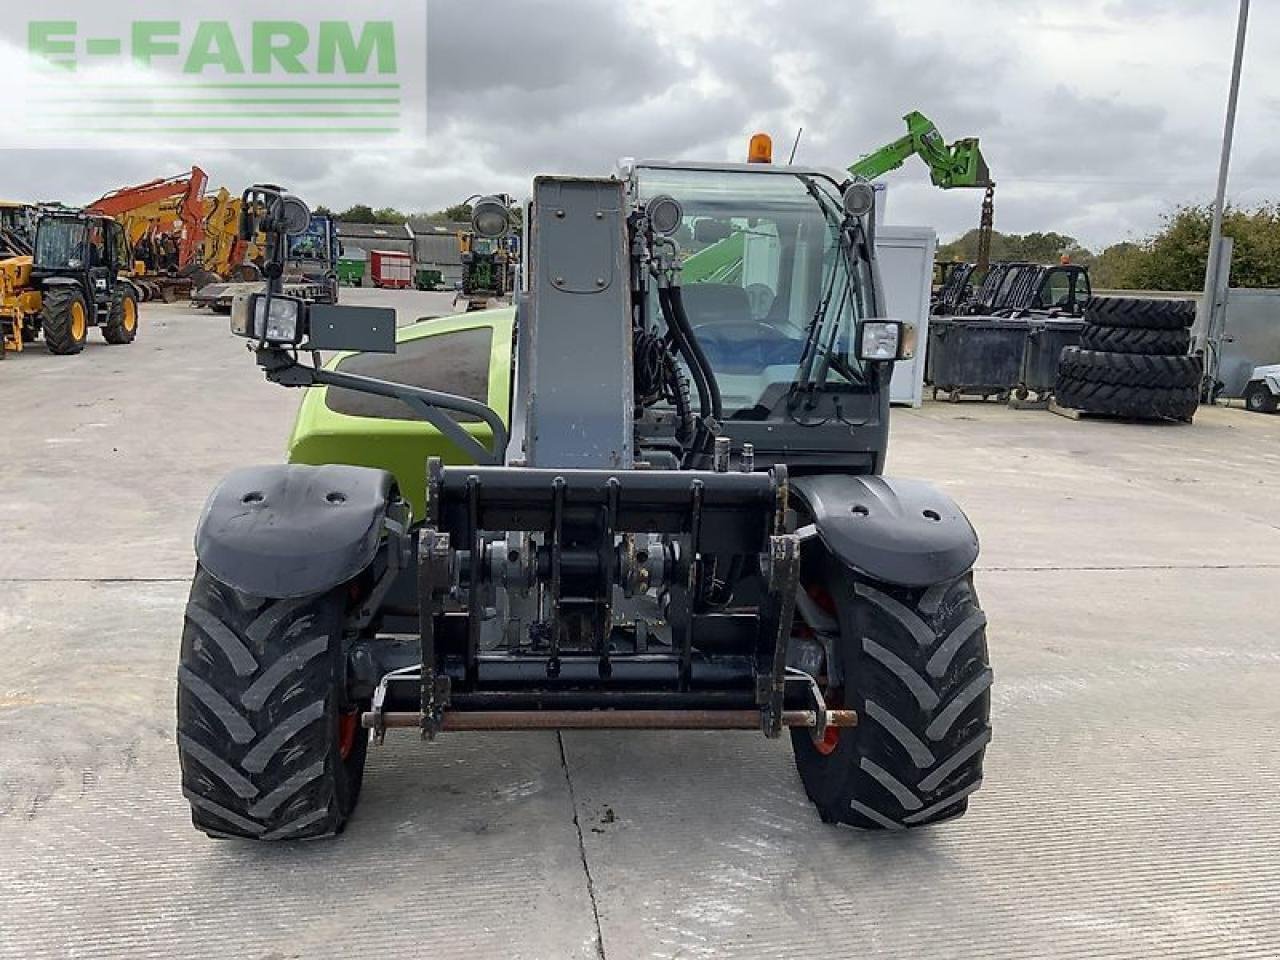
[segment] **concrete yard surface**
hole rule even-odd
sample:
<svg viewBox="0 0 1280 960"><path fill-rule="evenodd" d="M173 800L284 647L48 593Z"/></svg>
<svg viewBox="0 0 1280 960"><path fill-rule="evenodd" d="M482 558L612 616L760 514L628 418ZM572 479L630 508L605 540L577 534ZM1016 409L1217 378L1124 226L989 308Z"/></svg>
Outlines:
<svg viewBox="0 0 1280 960"><path fill-rule="evenodd" d="M371 752L360 809L339 839L273 846L211 840L191 828L174 746L175 669L198 513L219 476L241 464L279 461L300 395L266 383L224 318L178 306L145 305L137 343L109 348L95 332L82 356L54 358L38 347L0 363L0 404L7 413L0 465L0 651L0 957L288 958L375 956L709 960L713 958L1274 958L1280 955L1280 416L1205 408L1192 426L1080 421L975 402L895 411L888 472L934 480L965 507L984 542L978 575L996 680L985 783L962 820L908 834L864 834L820 824L795 777L789 743L743 733L447 734L431 745L396 732ZM399 305L402 321L449 310L449 296L354 291L348 301Z"/></svg>

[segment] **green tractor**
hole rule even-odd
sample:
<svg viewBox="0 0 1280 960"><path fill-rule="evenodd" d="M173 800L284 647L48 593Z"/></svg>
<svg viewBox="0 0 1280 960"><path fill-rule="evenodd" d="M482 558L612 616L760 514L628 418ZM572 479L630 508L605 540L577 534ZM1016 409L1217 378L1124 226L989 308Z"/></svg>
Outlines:
<svg viewBox="0 0 1280 960"><path fill-rule="evenodd" d="M875 259L873 189L843 173L792 166L637 162L611 178L537 177L525 218L527 292L519 305L396 328L394 310L313 304L285 295L279 280L234 304L232 331L248 339L269 381L307 389L286 464L238 469L211 494L196 532L197 565L180 649L177 743L194 825L208 834L268 841L340 832L356 806L369 747L400 728L430 740L474 730L755 730L772 739L789 732L800 781L822 820L879 831L920 827L959 817L981 783L992 677L973 575L978 537L958 505L925 482L884 477L893 364L913 352L913 325L886 318ZM706 242L744 232L747 262L734 282L682 282L680 238L699 231ZM248 228L267 232L276 263L290 231L306 229L307 207L273 187L247 193ZM324 367L303 362L321 351L341 351ZM500 235L497 222L482 223L478 234Z"/></svg>
<svg viewBox="0 0 1280 960"><path fill-rule="evenodd" d="M458 299L464 301L468 312L486 309L500 304L505 299L508 303L515 291L519 242L512 232L510 216L511 197L497 195L478 199L474 207L472 230L458 233L459 248L463 274Z"/></svg>
<svg viewBox="0 0 1280 960"><path fill-rule="evenodd" d="M138 328L138 292L123 275L132 268L132 258L123 227L112 218L76 212L43 213L37 221L31 275L32 286L41 296L41 306L28 333L30 338L41 332L48 350L55 354L78 354L84 349L90 327L98 326L108 344L128 344L135 340Z"/></svg>

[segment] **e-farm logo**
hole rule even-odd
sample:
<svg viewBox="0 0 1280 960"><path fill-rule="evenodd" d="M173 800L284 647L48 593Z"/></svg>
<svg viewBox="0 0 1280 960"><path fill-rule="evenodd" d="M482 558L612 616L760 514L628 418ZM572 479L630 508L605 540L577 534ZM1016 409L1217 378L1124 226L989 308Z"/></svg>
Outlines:
<svg viewBox="0 0 1280 960"><path fill-rule="evenodd" d="M320 22L314 38L307 24L294 21L256 21L251 23L249 49L243 52L229 21L201 21L188 41L180 21L140 21L130 24L127 41L118 36L84 38L81 47L78 22L41 20L28 23L28 51L52 66L74 71L81 51L86 58L131 58L136 64L150 69L160 58L177 58L185 75L204 75L213 69L225 75L271 76L280 71L287 75L334 75L340 71L345 75L394 75L397 71L395 24L386 21L355 24L337 21Z"/></svg>
<svg viewBox="0 0 1280 960"><path fill-rule="evenodd" d="M354 134L360 146L422 133L425 125L426 0L375 0L354 6L337 0L317 0L280 7L306 10L294 19L227 19L225 5L206 0L184 5L185 19L162 15L173 7L160 7L161 15L130 20L87 10L88 2L53 6L82 8L82 16L45 15L25 21L25 69L18 85L26 121L20 128L31 146L67 146L181 144L238 147L349 147ZM225 15L200 19L200 6Z"/></svg>

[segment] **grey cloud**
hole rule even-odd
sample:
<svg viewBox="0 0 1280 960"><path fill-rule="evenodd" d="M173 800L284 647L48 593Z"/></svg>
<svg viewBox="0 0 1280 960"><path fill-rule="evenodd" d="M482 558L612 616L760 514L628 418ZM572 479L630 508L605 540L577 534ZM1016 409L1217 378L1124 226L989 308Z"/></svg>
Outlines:
<svg viewBox="0 0 1280 960"><path fill-rule="evenodd" d="M1109 17L1146 20L1193 15L1218 14L1225 8L1222 0L1113 0L1104 5L1103 13Z"/></svg>
<svg viewBox="0 0 1280 960"><path fill-rule="evenodd" d="M982 18L979 42L955 38L952 24L921 25L914 3L805 3L737 0L710 34L686 31L676 14L662 21L640 8L599 0L431 0L428 76L429 138L418 149L391 151L354 144L347 150L208 151L197 157L176 146L163 151L59 152L0 151L0 189L13 195L85 201L114 186L177 172L199 161L217 182L237 188L252 180L282 181L317 203L340 207L357 201L416 210L436 208L491 189L523 194L536 172L606 173L619 155L738 159L752 129L770 129L784 151L798 125L806 128L801 161L839 167L903 132L902 113L917 107L936 120L946 137L980 136L999 185L997 224L1005 230L1060 230L1095 245L1149 231L1162 211L1211 190L1222 114L1189 117L1187 105L1161 96L1155 72L1164 65L1224 93L1233 6L1221 0L1084 0L1065 9L989 0L963 15ZM1241 187L1255 192L1280 186L1270 156L1277 109L1259 38L1278 23L1263 7L1258 13L1249 81L1256 86L1242 114L1237 159ZM918 160L888 177L892 219L935 225L945 239L976 225L981 193L935 191ZM1079 22L1107 40L1134 37L1125 61L1099 67L1114 93L1100 94L1092 76L1062 77L1036 61L1030 42L1048 28ZM1179 49L1149 48L1140 43L1147 25L1191 16L1212 42ZM259 3L227 0L227 9L261 15Z"/></svg>

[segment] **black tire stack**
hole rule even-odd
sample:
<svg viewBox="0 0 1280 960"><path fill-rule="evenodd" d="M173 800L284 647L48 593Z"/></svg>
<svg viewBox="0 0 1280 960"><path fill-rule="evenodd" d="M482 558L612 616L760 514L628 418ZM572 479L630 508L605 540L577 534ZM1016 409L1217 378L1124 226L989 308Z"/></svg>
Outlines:
<svg viewBox="0 0 1280 960"><path fill-rule="evenodd" d="M1098 296L1087 303L1080 347L1069 347L1062 351L1055 391L1057 405L1085 412L1145 420L1173 419L1191 422L1198 407L1203 371L1201 358L1188 355L1191 341L1190 329L1195 317L1195 302L1187 300L1165 300Z"/></svg>

